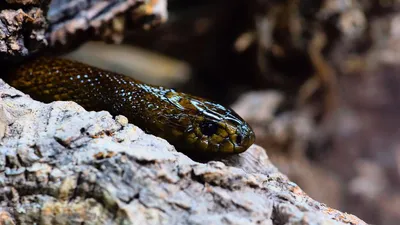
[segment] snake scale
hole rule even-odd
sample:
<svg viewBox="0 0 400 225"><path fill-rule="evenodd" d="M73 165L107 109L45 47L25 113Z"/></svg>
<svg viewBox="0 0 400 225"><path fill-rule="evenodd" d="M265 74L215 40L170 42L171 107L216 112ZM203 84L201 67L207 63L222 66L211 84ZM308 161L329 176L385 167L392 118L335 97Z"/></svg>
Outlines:
<svg viewBox="0 0 400 225"><path fill-rule="evenodd" d="M53 57L40 57L24 63L8 72L6 79L12 86L28 94L35 99L45 102L49 102L57 100L70 101L75 101L86 109L95 111L106 110L115 115L125 115L133 123L147 132L165 139L175 146L179 150L195 153L208 152L209 155L223 153L239 153L244 151L255 142L255 136L250 126L232 110L217 103L202 98L179 92L172 89L145 84L129 77L100 69L79 62Z"/></svg>

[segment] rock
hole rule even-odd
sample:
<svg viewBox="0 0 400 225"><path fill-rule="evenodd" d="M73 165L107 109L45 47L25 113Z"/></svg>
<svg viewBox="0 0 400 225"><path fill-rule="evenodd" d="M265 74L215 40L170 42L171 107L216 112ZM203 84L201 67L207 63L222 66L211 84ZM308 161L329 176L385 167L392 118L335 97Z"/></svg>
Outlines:
<svg viewBox="0 0 400 225"><path fill-rule="evenodd" d="M295 182L314 199L321 201L333 207L338 208L342 207L345 199L342 193L342 188L343 180L339 179L335 172L327 169L323 165L316 163L315 159L308 149L310 149L310 144L316 140L324 140L323 135L327 136L319 129L313 118L314 113L311 107L301 107L294 110L287 107L288 105L288 96L281 92L270 90L268 91L251 91L244 94L231 106L237 113L250 124L256 135L256 144L262 146L268 150L268 155L270 159L281 172L288 176L290 180Z"/></svg>
<svg viewBox="0 0 400 225"><path fill-rule="evenodd" d="M45 33L47 26L44 10L40 6L40 4L47 5L46 1L40 2L19 0L10 0L6 3L2 3L2 7L0 11L0 61L9 60L17 61L42 47L47 45L47 41L45 37ZM16 7L21 5L21 8Z"/></svg>
<svg viewBox="0 0 400 225"><path fill-rule="evenodd" d="M55 0L51 1L47 0L8 0L1 3L0 16L0 62L9 61L21 61L27 57L39 51L45 51L57 54L70 51L86 41L93 39L99 39L115 43L120 43L124 37L125 29L132 29L137 30L138 28L147 29L165 22L168 16L166 0L147 1L141 0L111 0L107 1L99 0ZM52 47L51 49L44 47Z"/></svg>
<svg viewBox="0 0 400 225"><path fill-rule="evenodd" d="M196 162L176 150L164 140L145 133L136 126L123 122L124 118L119 117L117 122L108 112L88 112L74 102L56 102L45 104L33 100L0 80L0 124L3 129L0 148L0 194L1 198L0 223L15 224L107 224L367 224L355 216L339 212L311 199L294 183L290 181L270 163L264 149L254 145L246 152L223 160L224 162L212 161L204 164Z"/></svg>
<svg viewBox="0 0 400 225"><path fill-rule="evenodd" d="M89 40L97 39L113 43L121 43L124 37L125 32L128 28L134 30L141 29L149 29L166 21L168 16L166 0L147 1L141 0L108 0L110 1L96 0L92 1L86 0L76 0L72 1L66 0L53 0L49 6L48 17L50 29L48 35L49 44L55 52L60 52L60 50L69 51Z"/></svg>

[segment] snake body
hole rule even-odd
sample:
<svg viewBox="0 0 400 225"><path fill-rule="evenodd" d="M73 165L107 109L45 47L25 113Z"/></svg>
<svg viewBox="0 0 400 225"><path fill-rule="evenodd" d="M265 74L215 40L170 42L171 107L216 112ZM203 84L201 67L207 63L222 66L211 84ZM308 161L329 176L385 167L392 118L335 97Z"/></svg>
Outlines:
<svg viewBox="0 0 400 225"><path fill-rule="evenodd" d="M232 110L214 102L170 89L146 84L129 77L100 69L81 63L61 58L41 57L27 62L8 73L6 80L13 86L30 95L35 99L46 102L58 100L69 101L75 101L86 109L95 111L106 110L115 115L125 115L133 123L147 132L165 139L175 146L178 150L195 152L238 153L245 151L255 141L255 136L250 126Z"/></svg>

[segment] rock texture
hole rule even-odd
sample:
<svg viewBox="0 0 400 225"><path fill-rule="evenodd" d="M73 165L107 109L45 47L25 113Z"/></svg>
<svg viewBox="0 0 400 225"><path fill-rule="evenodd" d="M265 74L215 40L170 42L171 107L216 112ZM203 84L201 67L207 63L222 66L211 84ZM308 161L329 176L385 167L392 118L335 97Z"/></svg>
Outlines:
<svg viewBox="0 0 400 225"><path fill-rule="evenodd" d="M166 0L106 0L76 0L72 1L66 0L53 0L50 5L47 18L49 22L50 29L47 33L50 46L57 52L63 49L70 51L86 41L90 40L97 39L113 43L121 43L127 29L136 30L140 28L147 29L166 21L168 16Z"/></svg>
<svg viewBox="0 0 400 225"><path fill-rule="evenodd" d="M52 47L53 54L70 51L86 41L93 39L98 39L116 43L120 43L124 37L125 29L131 29L135 30L139 28L149 29L154 26L166 21L168 16L166 0L61 0L7 0L0 3L0 62L5 61L21 61L26 57L40 51L50 51L44 47Z"/></svg>
<svg viewBox="0 0 400 225"><path fill-rule="evenodd" d="M47 23L45 17L45 10L40 6L46 6L49 1L12 0L8 0L0 3L0 60L15 60L26 56L32 52L36 51L42 47L47 45L47 41L45 37L45 31L47 27Z"/></svg>
<svg viewBox="0 0 400 225"><path fill-rule="evenodd" d="M311 140L324 140L323 138L326 134L319 129L313 118L313 109L310 107L302 107L296 110L283 109L287 103L284 101L287 97L281 92L271 90L267 91L252 91L244 94L231 106L235 111L252 126L257 138L255 143L268 150L268 155L270 159L279 170L281 172L288 176L290 180L298 184L307 193L313 198L323 202L335 208L342 208L345 197L342 192L344 182L338 178L335 171L349 169L348 163L340 169L332 170L328 170L325 164L320 164L313 160L313 156L310 152L310 144ZM329 147L325 146L321 150L328 151Z"/></svg>
<svg viewBox="0 0 400 225"><path fill-rule="evenodd" d="M164 140L145 133L137 127L129 123L125 117L118 115L115 119L107 112L88 112L74 102L57 102L45 104L33 100L0 80L0 200L0 224L115 224L366 224L355 216L339 212L313 200L304 193L296 184L291 182L273 166L262 148L253 145L246 153L226 159L222 162L198 163L178 152Z"/></svg>

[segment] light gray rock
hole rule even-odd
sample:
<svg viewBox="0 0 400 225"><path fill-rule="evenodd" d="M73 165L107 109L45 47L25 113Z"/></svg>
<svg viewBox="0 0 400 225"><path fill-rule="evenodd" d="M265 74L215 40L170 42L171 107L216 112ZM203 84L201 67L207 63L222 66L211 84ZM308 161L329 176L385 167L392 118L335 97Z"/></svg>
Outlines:
<svg viewBox="0 0 400 225"><path fill-rule="evenodd" d="M74 102L56 102L45 104L33 100L0 80L0 215L0 224L114 224L266 224L366 224L355 216L339 212L313 200L304 193L296 184L291 182L270 163L264 149L254 145L245 153L218 161L199 163L178 152L164 140L144 133L140 128L126 122L126 118L120 116L115 119L107 112L88 112Z"/></svg>

